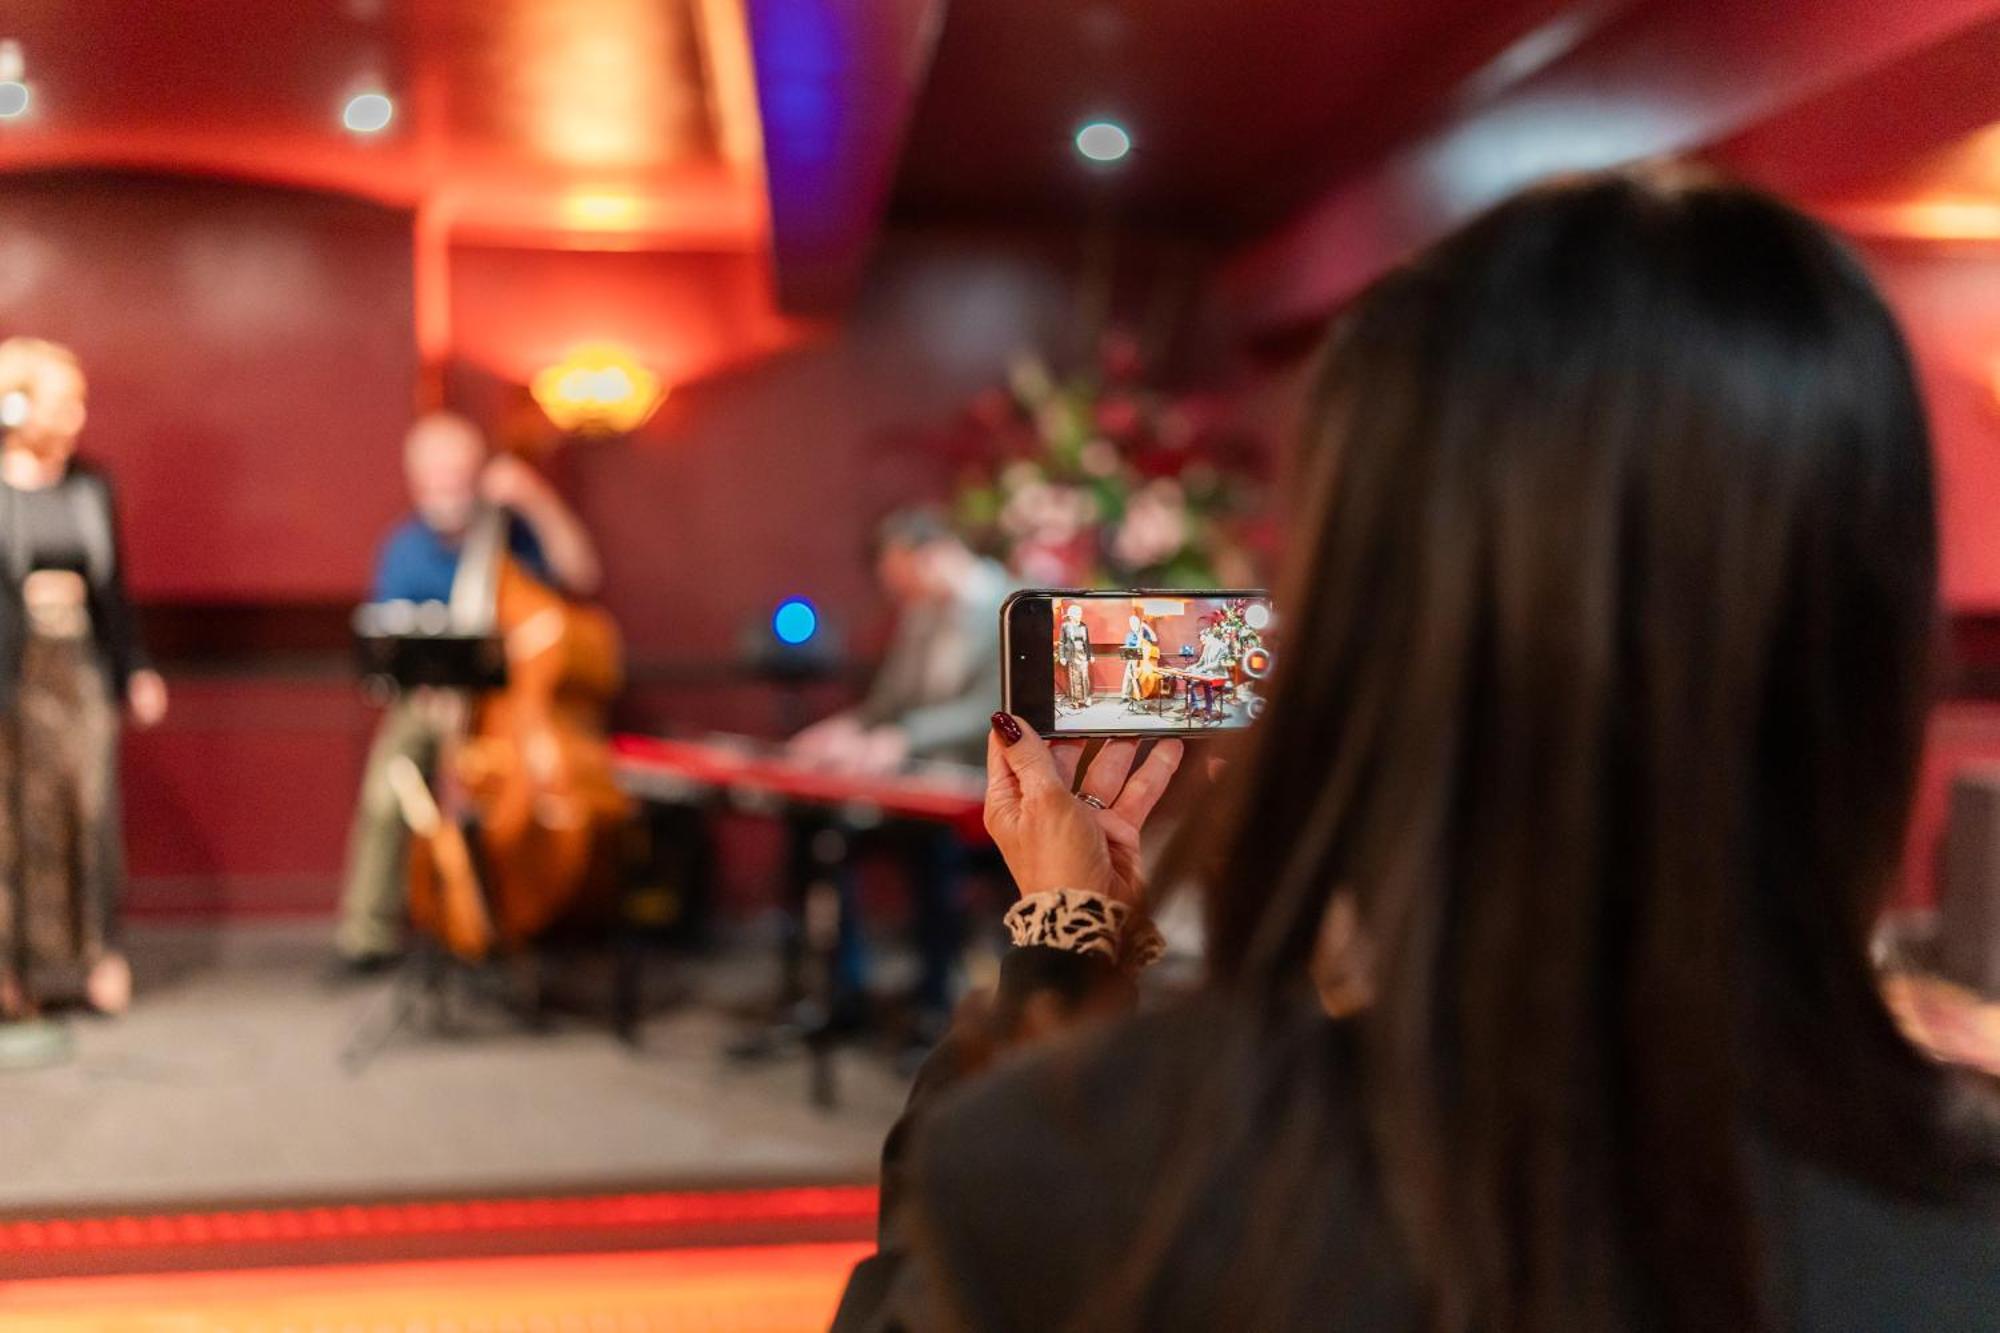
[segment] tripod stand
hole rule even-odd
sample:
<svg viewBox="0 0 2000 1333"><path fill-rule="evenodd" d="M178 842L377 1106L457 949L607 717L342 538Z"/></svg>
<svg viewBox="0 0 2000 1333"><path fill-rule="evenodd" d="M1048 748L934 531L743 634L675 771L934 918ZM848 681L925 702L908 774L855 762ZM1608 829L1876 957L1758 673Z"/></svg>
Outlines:
<svg viewBox="0 0 2000 1333"><path fill-rule="evenodd" d="M524 1031L541 1031L548 1023L539 977L529 977L532 986L525 1002L517 987L509 987L536 965L531 958L473 963L453 956L430 939L420 939L396 970L388 993L357 1026L340 1054L341 1067L352 1076L363 1073L402 1036L447 1040L465 1036L473 1006L512 1017ZM512 977L502 968L515 963Z"/></svg>

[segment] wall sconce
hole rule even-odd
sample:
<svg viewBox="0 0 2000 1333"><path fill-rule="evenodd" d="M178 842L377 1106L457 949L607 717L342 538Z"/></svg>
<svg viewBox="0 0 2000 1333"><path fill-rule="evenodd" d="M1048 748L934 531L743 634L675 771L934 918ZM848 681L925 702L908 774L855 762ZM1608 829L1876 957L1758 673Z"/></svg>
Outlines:
<svg viewBox="0 0 2000 1333"><path fill-rule="evenodd" d="M536 374L529 388L534 399L558 429L570 433L599 435L628 433L644 423L666 397L666 389L659 377L642 366L627 349L611 343L592 343L573 348L559 361Z"/></svg>

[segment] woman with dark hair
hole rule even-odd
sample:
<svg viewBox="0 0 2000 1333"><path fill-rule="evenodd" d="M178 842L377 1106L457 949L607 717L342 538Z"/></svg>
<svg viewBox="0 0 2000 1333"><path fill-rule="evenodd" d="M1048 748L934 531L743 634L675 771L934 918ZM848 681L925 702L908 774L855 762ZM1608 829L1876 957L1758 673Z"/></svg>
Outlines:
<svg viewBox="0 0 2000 1333"><path fill-rule="evenodd" d="M1142 925L1137 834L1180 754L1108 744L1071 793L1079 752L996 715L988 821L1022 891L998 1002L936 1056L887 1150L882 1250L855 1273L840 1328L1661 1330L2000 1328L2000 1149L1992 1085L1931 1063L1898 1033L1867 963L1866 938L1893 876L1914 781L1936 639L1935 533L1926 430L1903 340L1860 268L1813 223L1761 195L1710 181L1619 173L1572 180L1511 200L1376 284L1341 320L1318 382L1270 713L1225 784L1220 815L1163 880L1205 886L1209 980L1193 997L1065 1040L944 1096L991 1051L1129 1004ZM1309 982L1335 922L1367 943L1366 1005L1331 1019Z"/></svg>

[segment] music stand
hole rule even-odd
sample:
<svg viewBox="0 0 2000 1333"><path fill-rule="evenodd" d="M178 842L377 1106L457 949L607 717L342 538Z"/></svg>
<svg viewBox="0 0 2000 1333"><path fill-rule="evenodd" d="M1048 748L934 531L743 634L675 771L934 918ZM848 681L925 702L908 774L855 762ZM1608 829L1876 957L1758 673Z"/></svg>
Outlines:
<svg viewBox="0 0 2000 1333"><path fill-rule="evenodd" d="M503 688L508 679L504 643L496 634L466 633L451 627L449 610L444 603L391 602L365 605L356 612L354 624L356 658L364 686L371 694L384 698L419 688L482 691Z"/></svg>
<svg viewBox="0 0 2000 1333"><path fill-rule="evenodd" d="M480 693L504 687L507 677L504 641L494 634L468 633L452 628L448 608L442 603L393 602L365 605L356 612L354 623L356 660L365 692L383 703L412 691L435 690ZM436 947L433 941L417 939L398 968L387 1001L388 1013L373 1024L365 1017L341 1053L341 1063L350 1073L359 1074L405 1029L418 1029L442 1035L453 1027L447 986L454 972L471 978L473 970Z"/></svg>

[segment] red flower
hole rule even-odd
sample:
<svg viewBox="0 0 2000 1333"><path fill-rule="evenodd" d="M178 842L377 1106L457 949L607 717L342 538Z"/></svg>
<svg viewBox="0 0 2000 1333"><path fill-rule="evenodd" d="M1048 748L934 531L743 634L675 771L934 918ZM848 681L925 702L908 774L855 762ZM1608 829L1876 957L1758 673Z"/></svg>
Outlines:
<svg viewBox="0 0 2000 1333"><path fill-rule="evenodd" d="M1105 335L1100 344L1100 364L1105 377L1112 382L1128 382L1138 379L1144 369L1144 356L1139 339L1126 331L1113 331Z"/></svg>
<svg viewBox="0 0 2000 1333"><path fill-rule="evenodd" d="M1101 399L1096 408L1096 424L1101 433L1115 440L1126 440L1137 434L1144 423L1144 416L1140 403L1136 398L1121 394L1110 394Z"/></svg>
<svg viewBox="0 0 2000 1333"><path fill-rule="evenodd" d="M1182 472L1188 460L1185 455L1164 448L1153 448L1140 451L1133 456L1132 465L1140 475L1147 478L1176 477Z"/></svg>
<svg viewBox="0 0 2000 1333"><path fill-rule="evenodd" d="M977 395L968 406L967 415L976 424L989 430L1001 430L1012 421L1014 413L1013 400L1003 389L991 388Z"/></svg>

